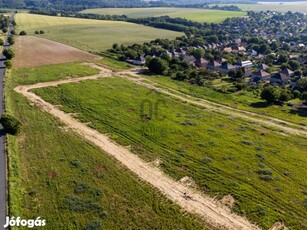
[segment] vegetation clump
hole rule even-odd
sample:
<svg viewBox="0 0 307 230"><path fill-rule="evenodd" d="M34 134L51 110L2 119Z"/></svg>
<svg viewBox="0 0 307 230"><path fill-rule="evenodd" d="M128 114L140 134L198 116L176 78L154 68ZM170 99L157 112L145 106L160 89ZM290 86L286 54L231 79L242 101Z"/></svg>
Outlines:
<svg viewBox="0 0 307 230"><path fill-rule="evenodd" d="M24 36L27 35L27 32L23 30L23 32L22 30L19 34L20 36Z"/></svg>
<svg viewBox="0 0 307 230"><path fill-rule="evenodd" d="M2 115L0 119L0 122L4 128L4 130L8 133L12 135L16 135L20 133L22 124L21 123L20 121L13 116L6 113L2 114Z"/></svg>
<svg viewBox="0 0 307 230"><path fill-rule="evenodd" d="M6 59L10 60L14 58L15 54L13 50L9 48L10 49L6 49L3 51L3 55L7 58Z"/></svg>

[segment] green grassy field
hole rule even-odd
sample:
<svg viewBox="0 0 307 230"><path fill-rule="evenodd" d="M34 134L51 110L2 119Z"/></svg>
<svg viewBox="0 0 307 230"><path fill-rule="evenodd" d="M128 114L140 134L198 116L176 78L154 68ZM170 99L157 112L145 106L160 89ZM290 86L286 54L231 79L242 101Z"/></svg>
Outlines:
<svg viewBox="0 0 307 230"><path fill-rule="evenodd" d="M241 17L247 14L244 12L224 11L214 10L198 9L186 8L165 8L161 7L157 8L110 8L92 9L88 9L81 12L108 15L126 15L131 18L154 17L163 16L167 15L171 17L180 17L199 22L206 22L210 23L212 22L217 23L222 21L227 18L236 17Z"/></svg>
<svg viewBox="0 0 307 230"><path fill-rule="evenodd" d="M295 123L300 124L307 125L306 115L301 115L297 112L291 107L286 105L282 106L275 105L267 106L264 101L260 99L259 95L252 91L247 91L245 90L233 93L222 93L218 92L213 89L206 87L202 87L179 81L176 81L164 76L145 75L144 77L154 82L158 83L162 85L179 91L186 94L191 95L195 97L209 100L236 108L254 112L264 115L267 115L278 118ZM220 83L220 80L216 80L212 82L212 87L219 88L224 86L229 87L225 82Z"/></svg>
<svg viewBox="0 0 307 230"><path fill-rule="evenodd" d="M304 2L285 2L281 3L277 2L262 2L255 4L217 4L222 6L225 5L235 5L237 6L244 11L267 11L267 10L283 12L291 11L298 12L307 13L307 3L306 1Z"/></svg>
<svg viewBox="0 0 307 230"><path fill-rule="evenodd" d="M142 43L146 41L150 41L157 38L174 38L183 34L167 30L158 29L136 24L124 22L95 20L71 18L58 17L35 15L23 13L19 13L16 17L17 27L17 31L25 30L30 35L34 36L35 30L44 30L45 34L39 36L45 38L46 38L67 44L86 51L94 51L99 52L111 48L114 43L125 44L138 43Z"/></svg>
<svg viewBox="0 0 307 230"><path fill-rule="evenodd" d="M7 139L9 154L10 209L11 215L32 219L40 216L47 220L47 226L43 229L101 229L92 227L96 224L101 223L104 229L210 229L195 217L182 213L179 207L173 204L153 188L137 179L132 173L121 166L110 157L66 128L60 121L32 105L23 97L12 90L18 84L31 84L35 82L63 79L69 76L82 76L97 73L92 68L78 64L64 64L42 67L35 69L22 69L14 70L7 76L5 92L6 97L6 109L20 119L23 125L22 132L18 138L8 135Z"/></svg>
<svg viewBox="0 0 307 230"><path fill-rule="evenodd" d="M234 210L240 214L246 216L267 229L276 221L283 221L294 229L299 229L307 227L304 219L307 214L306 203L307 175L307 157L304 153L307 149L307 140L297 136L284 136L264 128L252 125L246 122L203 110L198 108L159 94L120 78L110 78L97 81L88 81L75 84L69 84L35 90L35 92L51 103L58 105L63 105L62 109L66 112L79 113L78 118L83 122L90 122L90 126L104 133L109 133L113 139L125 146L130 145L133 151L145 160L150 161L160 158L162 162L161 169L176 179L186 176L192 177L201 191L220 197L229 194L235 197L236 203ZM157 113L151 114L147 106L157 102L161 103Z"/></svg>

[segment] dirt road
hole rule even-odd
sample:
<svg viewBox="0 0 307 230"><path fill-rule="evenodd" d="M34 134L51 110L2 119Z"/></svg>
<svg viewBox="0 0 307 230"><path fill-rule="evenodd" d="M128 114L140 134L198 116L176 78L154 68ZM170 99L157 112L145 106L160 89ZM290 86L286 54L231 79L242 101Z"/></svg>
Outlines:
<svg viewBox="0 0 307 230"><path fill-rule="evenodd" d="M270 127L281 133L285 133L306 136L307 138L307 127L279 119L243 110L220 104L203 99L198 98L185 94L173 89L168 88L154 82L153 82L146 78L142 77L138 74L139 69L132 70L128 70L115 73L119 76L134 82L137 84L147 88L156 90L156 91L173 97L205 109L218 113L235 117L246 120L261 126ZM146 79L146 84L144 81ZM152 82L148 84L147 82Z"/></svg>
<svg viewBox="0 0 307 230"><path fill-rule="evenodd" d="M28 90L32 89L76 82L85 80L96 79L104 75L111 76L110 72L102 68L98 68L103 71L101 74L88 77L70 79L52 82L41 83L33 85L23 86L17 86L14 90L28 98L32 102L41 109L60 119L63 122L72 130L77 133L85 139L91 142L115 158L139 177L161 191L165 195L171 200L176 203L188 212L194 213L204 219L204 221L220 229L229 229L236 230L243 229L250 230L259 229L257 226L251 223L246 219L233 213L226 207L222 205L212 198L203 194L172 179L166 175L159 169L141 159L126 148L115 143L109 139L106 135L102 134L95 130L80 122L68 114L65 113L53 105L45 101L40 97Z"/></svg>

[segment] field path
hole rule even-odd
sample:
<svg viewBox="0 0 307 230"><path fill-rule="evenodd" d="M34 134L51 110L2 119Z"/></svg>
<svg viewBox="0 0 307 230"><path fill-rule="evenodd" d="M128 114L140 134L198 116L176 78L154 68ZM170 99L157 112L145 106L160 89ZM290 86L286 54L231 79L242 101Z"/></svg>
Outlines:
<svg viewBox="0 0 307 230"><path fill-rule="evenodd" d="M172 179L163 173L159 168L155 167L151 164L144 161L125 147L119 145L110 140L107 135L102 134L75 119L70 115L60 110L55 106L45 101L37 95L28 91L32 89L47 87L93 79L97 79L103 76L112 76L112 72L103 68L98 68L102 71L100 74L88 77L76 78L69 79L51 82L40 83L32 85L17 86L14 90L23 95L42 110L58 118L72 130L77 133L85 139L91 142L115 158L139 177L161 191L165 195L171 200L181 206L185 211L197 214L199 216L206 222L220 229L243 230L252 230L261 229L251 223L245 218L232 213L229 209L218 202L211 197L205 195Z"/></svg>
<svg viewBox="0 0 307 230"><path fill-rule="evenodd" d="M281 133L286 133L290 134L301 135L307 137L307 127L297 124L276 118L255 113L244 110L238 109L225 105L224 105L207 100L194 97L189 95L154 82L149 79L140 76L139 73L142 69L135 69L122 71L115 73L119 76L134 82L135 83L142 86L173 97L189 103L190 104L195 105L214 112L238 118L243 119L261 126L270 127Z"/></svg>

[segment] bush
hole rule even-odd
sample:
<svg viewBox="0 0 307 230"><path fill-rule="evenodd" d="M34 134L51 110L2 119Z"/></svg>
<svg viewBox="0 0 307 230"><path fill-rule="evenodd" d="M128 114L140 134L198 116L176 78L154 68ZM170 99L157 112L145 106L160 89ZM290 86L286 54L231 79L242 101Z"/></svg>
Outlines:
<svg viewBox="0 0 307 230"><path fill-rule="evenodd" d="M102 230L102 226L103 227L101 222L97 220L93 220L89 222L88 222L87 226L86 224L85 230Z"/></svg>
<svg viewBox="0 0 307 230"><path fill-rule="evenodd" d="M13 36L9 36L7 41L8 41L9 44L12 45L15 43L15 40Z"/></svg>
<svg viewBox="0 0 307 230"><path fill-rule="evenodd" d="M11 60L15 55L14 51L11 49L6 49L3 51L3 55L7 58L5 59Z"/></svg>
<svg viewBox="0 0 307 230"><path fill-rule="evenodd" d="M261 175L272 175L272 171L269 169L260 169L256 171L258 172L257 173Z"/></svg>
<svg viewBox="0 0 307 230"><path fill-rule="evenodd" d="M261 95L261 99L266 100L267 103L270 104L276 103L280 98L280 89L276 87L272 86L267 86L269 87L266 87L262 90Z"/></svg>
<svg viewBox="0 0 307 230"><path fill-rule="evenodd" d="M166 61L159 58L152 58L149 62L148 64L148 68L150 72L157 74L162 74L166 69L167 71L168 65L168 63Z"/></svg>
<svg viewBox="0 0 307 230"><path fill-rule="evenodd" d="M87 192L88 190L88 185L84 183L80 184L79 184L75 187L74 192L74 193L78 194Z"/></svg>
<svg viewBox="0 0 307 230"><path fill-rule="evenodd" d="M4 43L3 39L0 39L0 46L3 46L4 44Z"/></svg>
<svg viewBox="0 0 307 230"><path fill-rule="evenodd" d="M19 33L20 36L23 36L27 35L26 30L25 32L24 30Z"/></svg>
<svg viewBox="0 0 307 230"><path fill-rule="evenodd" d="M21 128L21 122L19 120L12 116L8 114L4 113L4 115L3 113L0 119L0 122L3 126L6 132L13 135L17 135L20 132Z"/></svg>
<svg viewBox="0 0 307 230"><path fill-rule="evenodd" d="M39 31L35 31L35 34L38 35L39 33Z"/></svg>
<svg viewBox="0 0 307 230"><path fill-rule="evenodd" d="M305 91L305 92L301 94L301 99L307 102L307 91Z"/></svg>
<svg viewBox="0 0 307 230"><path fill-rule="evenodd" d="M299 98L301 93L299 92L301 91L295 90L293 92L293 97L295 98Z"/></svg>
<svg viewBox="0 0 307 230"><path fill-rule="evenodd" d="M289 91L284 90L286 91L282 91L280 94L279 100L282 102L286 102L290 100L291 98L291 92Z"/></svg>
<svg viewBox="0 0 307 230"><path fill-rule="evenodd" d="M9 60L5 61L4 63L7 69L11 69L12 65L12 62Z"/></svg>
<svg viewBox="0 0 307 230"><path fill-rule="evenodd" d="M12 30L11 33L12 35L16 35L16 31L14 30Z"/></svg>
<svg viewBox="0 0 307 230"><path fill-rule="evenodd" d="M260 179L266 181L272 181L273 179L271 175L260 175Z"/></svg>
<svg viewBox="0 0 307 230"><path fill-rule="evenodd" d="M101 206L92 202L91 200L87 199L82 199L77 197L73 195L69 195L65 197L63 201L62 207L71 211L82 213L83 212L102 212L103 210Z"/></svg>
<svg viewBox="0 0 307 230"><path fill-rule="evenodd" d="M41 34L45 34L44 30L40 30L39 33Z"/></svg>

